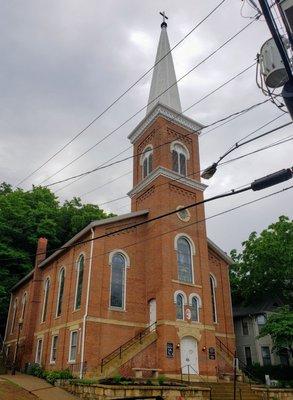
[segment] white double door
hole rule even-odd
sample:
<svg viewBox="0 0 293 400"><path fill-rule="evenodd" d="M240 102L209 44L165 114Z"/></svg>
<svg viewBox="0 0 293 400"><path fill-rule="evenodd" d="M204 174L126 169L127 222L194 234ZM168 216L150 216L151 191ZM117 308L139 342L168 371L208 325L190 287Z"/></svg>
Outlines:
<svg viewBox="0 0 293 400"><path fill-rule="evenodd" d="M185 374L197 374L199 373L198 364L198 347L197 342L194 338L190 336L186 336L181 339L180 347L181 355L181 363L182 373Z"/></svg>

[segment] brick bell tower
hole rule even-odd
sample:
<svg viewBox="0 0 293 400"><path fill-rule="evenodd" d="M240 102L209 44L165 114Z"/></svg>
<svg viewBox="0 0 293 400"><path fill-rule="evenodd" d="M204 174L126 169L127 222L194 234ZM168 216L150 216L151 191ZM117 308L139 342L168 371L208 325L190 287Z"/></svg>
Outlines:
<svg viewBox="0 0 293 400"><path fill-rule="evenodd" d="M180 208L203 199L203 192L207 186L200 182L200 169L198 137L201 124L182 114L181 105L167 31L167 25L164 15L152 79L146 116L128 136L134 148L133 177L133 188L129 193L132 211L149 210L148 219L169 211L178 209L178 213L146 225L142 234L145 239L144 259L147 299L150 305L155 303L158 338L157 343L157 355L158 367L166 373L179 374L186 364L191 363L193 370L202 375L215 375L216 360L208 360L207 354L203 349L215 346L215 330L213 322L207 238L205 222L201 222L205 217L203 205L179 212ZM187 247L192 265L190 276L184 275L184 266L186 255L181 247ZM193 297L197 298L198 312L198 320L193 322L190 316ZM178 317L180 299L177 294L181 294L183 316ZM166 356L168 346L173 349L172 357ZM188 351L193 352L195 358L189 361ZM181 275L178 271L179 262L183 265ZM189 350L187 341L194 343Z"/></svg>

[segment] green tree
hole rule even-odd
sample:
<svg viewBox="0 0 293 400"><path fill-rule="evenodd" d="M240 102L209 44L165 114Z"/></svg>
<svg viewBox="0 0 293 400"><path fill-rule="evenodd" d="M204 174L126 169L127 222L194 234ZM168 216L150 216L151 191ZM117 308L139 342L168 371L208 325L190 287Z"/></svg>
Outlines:
<svg viewBox="0 0 293 400"><path fill-rule="evenodd" d="M289 349L293 357L293 313L288 306L283 306L269 316L266 323L261 330L259 337L263 337L270 334L274 345L273 350L278 352L285 348Z"/></svg>
<svg viewBox="0 0 293 400"><path fill-rule="evenodd" d="M230 278L232 291L233 301L237 303L251 303L262 297L272 296L275 295L283 298L289 305L292 301L293 277L292 269L293 263L293 221L287 217L281 216L278 221L272 224L258 235L256 232L252 232L247 240L242 243L243 251L238 254L236 250L232 250L230 254L234 262L230 269Z"/></svg>
<svg viewBox="0 0 293 400"><path fill-rule="evenodd" d="M113 215L108 215L96 205L90 204L82 204L80 198L74 198L61 205L56 197L49 189L41 187L33 187L31 191L27 191L20 189L13 190L10 184L3 182L0 186L0 331L5 324L7 311L9 304L10 294L10 290L12 286L31 270L34 264L34 256L38 238L42 236L48 238L48 251L62 245L85 226L93 220L106 218Z"/></svg>

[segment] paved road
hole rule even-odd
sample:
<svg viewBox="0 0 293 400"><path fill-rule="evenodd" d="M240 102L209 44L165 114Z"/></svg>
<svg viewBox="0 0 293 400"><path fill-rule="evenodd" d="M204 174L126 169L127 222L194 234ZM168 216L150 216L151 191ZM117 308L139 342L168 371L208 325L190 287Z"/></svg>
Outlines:
<svg viewBox="0 0 293 400"><path fill-rule="evenodd" d="M20 374L14 375L10 375L0 375L0 379L6 379L16 384L25 389L36 396L42 400L77 400L77 398L71 394L60 388L53 386L44 380L30 375Z"/></svg>

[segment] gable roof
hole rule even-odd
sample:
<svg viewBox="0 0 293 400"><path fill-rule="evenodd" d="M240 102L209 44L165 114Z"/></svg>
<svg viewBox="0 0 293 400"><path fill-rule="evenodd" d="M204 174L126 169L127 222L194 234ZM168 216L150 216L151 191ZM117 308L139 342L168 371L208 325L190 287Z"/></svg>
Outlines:
<svg viewBox="0 0 293 400"><path fill-rule="evenodd" d="M246 306L240 305L234 305L233 308L233 317L244 317L244 316L261 314L264 312L275 310L278 307L282 306L284 303L279 297L275 296L269 296L271 297L266 297Z"/></svg>
<svg viewBox="0 0 293 400"><path fill-rule="evenodd" d="M208 247L209 247L216 253L225 261L229 264L227 265L232 265L234 262L231 257L230 257L218 246L214 243L211 239L207 238L208 243Z"/></svg>

